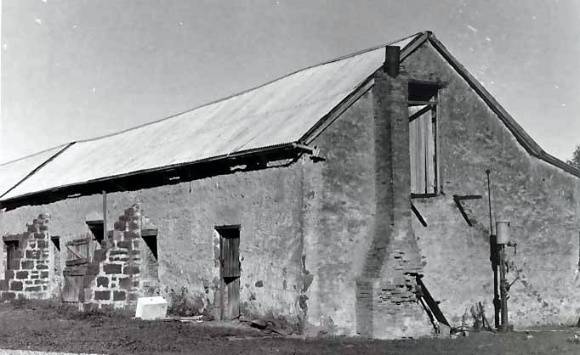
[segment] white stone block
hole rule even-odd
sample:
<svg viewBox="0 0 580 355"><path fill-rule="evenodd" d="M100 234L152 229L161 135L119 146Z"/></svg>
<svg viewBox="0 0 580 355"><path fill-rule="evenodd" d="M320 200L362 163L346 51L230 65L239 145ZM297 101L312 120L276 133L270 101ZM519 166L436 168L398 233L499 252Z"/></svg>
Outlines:
<svg viewBox="0 0 580 355"><path fill-rule="evenodd" d="M138 298L137 304L136 313L135 317L147 320L161 319L166 317L167 311L167 301L162 298L158 296L156 297L144 297Z"/></svg>

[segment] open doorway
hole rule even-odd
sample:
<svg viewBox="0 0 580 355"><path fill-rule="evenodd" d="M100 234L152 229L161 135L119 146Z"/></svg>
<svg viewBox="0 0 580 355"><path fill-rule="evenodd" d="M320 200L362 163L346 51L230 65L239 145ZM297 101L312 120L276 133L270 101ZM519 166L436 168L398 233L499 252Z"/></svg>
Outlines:
<svg viewBox="0 0 580 355"><path fill-rule="evenodd" d="M215 228L220 237L220 273L222 281L221 294L221 319L226 320L235 319L240 316L240 279L241 267L239 257L240 231L240 225L234 226L223 226Z"/></svg>

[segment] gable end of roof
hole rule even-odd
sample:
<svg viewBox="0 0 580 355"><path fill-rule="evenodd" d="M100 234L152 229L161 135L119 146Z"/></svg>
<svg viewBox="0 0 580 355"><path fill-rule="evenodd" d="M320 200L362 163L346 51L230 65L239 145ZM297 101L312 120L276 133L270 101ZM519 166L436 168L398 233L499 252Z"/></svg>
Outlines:
<svg viewBox="0 0 580 355"><path fill-rule="evenodd" d="M510 131L523 148L531 155L563 170L575 176L580 178L580 170L572 166L544 151L538 143L530 136L525 131L507 111L484 87L447 49L436 37L432 32L427 31L428 41L437 51L454 69L480 97L499 118Z"/></svg>

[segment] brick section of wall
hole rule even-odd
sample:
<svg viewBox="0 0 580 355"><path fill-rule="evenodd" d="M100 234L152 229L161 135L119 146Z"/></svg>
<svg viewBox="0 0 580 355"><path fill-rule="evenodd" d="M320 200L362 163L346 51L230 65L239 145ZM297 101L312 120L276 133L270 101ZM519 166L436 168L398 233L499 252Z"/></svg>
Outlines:
<svg viewBox="0 0 580 355"><path fill-rule="evenodd" d="M81 301L85 309L106 308L117 308L134 307L141 292L140 281L141 250L145 244L141 238L141 213L139 205L135 205L125 210L123 215L115 222L113 231L108 233L108 239L104 241L101 249L95 250L88 274L84 283L85 287L81 296ZM94 273L89 271L94 269Z"/></svg>
<svg viewBox="0 0 580 355"><path fill-rule="evenodd" d="M374 98L375 150L375 180L377 204L372 245L369 249L362 275L357 281L357 333L369 337L387 338L428 335L432 330L427 317L419 305L415 292L417 287L414 276L422 272L420 253L411 224L410 190L409 131L407 102L408 80L405 72L394 78L379 70L375 75Z"/></svg>
<svg viewBox="0 0 580 355"><path fill-rule="evenodd" d="M49 240L48 227L50 216L45 214L41 214L34 220L32 224L27 225L27 232L16 235L7 235L3 236L3 242L10 241L18 241L19 246L15 256L10 262L10 270L6 264L4 274L4 279L0 281L0 300L29 299L44 299L49 297L49 261L50 257L49 248ZM5 250L3 257L8 257Z"/></svg>

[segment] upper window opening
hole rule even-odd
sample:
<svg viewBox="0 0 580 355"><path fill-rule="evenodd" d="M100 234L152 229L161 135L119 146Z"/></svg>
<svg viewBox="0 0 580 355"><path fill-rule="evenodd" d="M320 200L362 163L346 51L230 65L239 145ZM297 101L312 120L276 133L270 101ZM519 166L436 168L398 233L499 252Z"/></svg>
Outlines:
<svg viewBox="0 0 580 355"><path fill-rule="evenodd" d="M422 84L409 84L409 101L408 105L409 115L409 133L410 155L411 185L411 195L429 196L437 194L438 179L437 135L437 113L438 87L434 85Z"/></svg>

